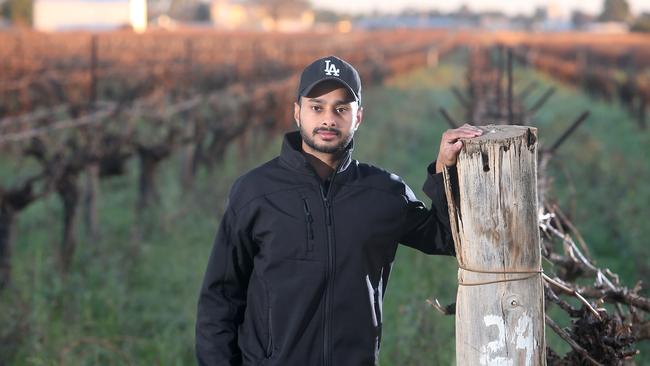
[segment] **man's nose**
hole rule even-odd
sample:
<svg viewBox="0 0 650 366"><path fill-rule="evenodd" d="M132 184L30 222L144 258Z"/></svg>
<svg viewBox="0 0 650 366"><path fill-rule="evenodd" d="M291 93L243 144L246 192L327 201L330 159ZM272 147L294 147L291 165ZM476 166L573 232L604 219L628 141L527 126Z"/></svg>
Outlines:
<svg viewBox="0 0 650 366"><path fill-rule="evenodd" d="M336 126L336 115L334 111L330 110L326 110L326 112L323 116L322 124L327 126L332 127Z"/></svg>

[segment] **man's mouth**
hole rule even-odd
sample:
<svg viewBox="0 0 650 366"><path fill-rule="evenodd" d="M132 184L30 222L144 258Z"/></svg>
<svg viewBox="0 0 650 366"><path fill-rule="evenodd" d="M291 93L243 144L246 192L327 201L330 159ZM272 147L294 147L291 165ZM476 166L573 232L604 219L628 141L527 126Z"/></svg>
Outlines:
<svg viewBox="0 0 650 366"><path fill-rule="evenodd" d="M317 133L319 135L323 138L330 139L335 137L339 134L338 133L334 131L322 130L318 130Z"/></svg>

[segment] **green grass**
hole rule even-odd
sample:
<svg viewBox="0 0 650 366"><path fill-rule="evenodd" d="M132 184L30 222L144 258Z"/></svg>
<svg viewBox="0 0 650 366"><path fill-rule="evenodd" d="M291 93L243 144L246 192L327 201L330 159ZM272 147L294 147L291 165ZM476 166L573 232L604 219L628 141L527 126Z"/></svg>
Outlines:
<svg viewBox="0 0 650 366"><path fill-rule="evenodd" d="M19 216L14 257L13 285L0 295L0 359L11 365L121 365L126 364L159 365L194 365L193 349L195 310L198 291L228 188L234 179L248 169L278 154L281 140L277 136L249 157L243 159L235 145L229 150L217 175L200 174L192 194L183 195L179 187L177 158L162 164L159 179L163 201L146 219L153 230L139 242L133 230L137 164L131 163L128 176L103 181L100 212L102 239L94 242L85 237L80 223L79 244L71 273L65 280L56 274L56 256L61 234L61 206L54 194L30 207ZM632 287L636 279L649 279L647 239L650 235L647 204L650 200L650 167L645 157L649 155L649 132L641 133L627 115L617 107L589 100L580 91L558 85L558 92L531 123L539 128L542 145L552 142L582 109L592 109L592 117L561 149L549 168L555 182L552 193L582 232L599 264L620 273L625 284ZM367 89L364 95L365 119L356 136L355 158L376 164L402 176L421 199L428 200L421 190L427 164L436 158L441 133L448 128L436 108L445 106L455 117L463 114L448 87L461 84L465 77L460 58L433 69L422 69L389 81L385 86ZM399 247L384 305L384 332L381 355L381 365L454 365L454 317L437 314L424 300L436 297L445 305L456 300L456 259L426 255L405 247ZM0 158L1 182L12 181L15 163ZM555 83L531 71L518 71L519 86L534 78L547 85ZM547 329L548 343L564 352L568 348ZM555 309L549 311L564 326L569 320ZM650 362L647 341L638 364Z"/></svg>

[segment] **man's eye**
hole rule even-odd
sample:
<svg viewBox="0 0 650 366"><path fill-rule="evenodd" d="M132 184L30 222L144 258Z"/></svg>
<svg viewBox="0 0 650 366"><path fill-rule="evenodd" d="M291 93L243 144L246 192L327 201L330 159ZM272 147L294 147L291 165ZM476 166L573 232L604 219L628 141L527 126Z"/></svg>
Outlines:
<svg viewBox="0 0 650 366"><path fill-rule="evenodd" d="M311 109L318 112L319 111L322 109L320 106L312 106Z"/></svg>
<svg viewBox="0 0 650 366"><path fill-rule="evenodd" d="M347 111L347 108L343 107L340 107L336 109L338 113L343 113Z"/></svg>

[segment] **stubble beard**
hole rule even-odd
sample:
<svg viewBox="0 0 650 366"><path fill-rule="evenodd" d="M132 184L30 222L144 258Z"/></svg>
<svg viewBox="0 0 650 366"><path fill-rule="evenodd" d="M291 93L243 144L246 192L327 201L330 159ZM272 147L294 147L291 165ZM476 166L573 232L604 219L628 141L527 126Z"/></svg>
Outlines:
<svg viewBox="0 0 650 366"><path fill-rule="evenodd" d="M354 134L353 132L348 134L344 133L337 129L320 127L315 128L309 132L305 129L299 120L299 128L302 139L309 147L318 152L330 154L334 154L338 153L343 152L348 145L352 139ZM342 136L338 144L332 146L326 145L321 145L317 144L315 140L315 136L319 130L335 132L337 135Z"/></svg>

